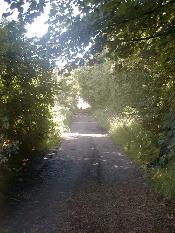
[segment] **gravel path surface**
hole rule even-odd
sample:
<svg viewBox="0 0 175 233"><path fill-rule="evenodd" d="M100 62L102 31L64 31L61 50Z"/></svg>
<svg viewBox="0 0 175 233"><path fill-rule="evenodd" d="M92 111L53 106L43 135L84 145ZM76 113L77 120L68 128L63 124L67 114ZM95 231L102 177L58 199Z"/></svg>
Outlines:
<svg viewBox="0 0 175 233"><path fill-rule="evenodd" d="M4 216L0 222L0 233L173 233L173 213L169 208L154 192L149 189L144 180L128 158L113 143L103 130L98 127L95 119L87 114L80 113L74 120L72 124L70 133L64 134L64 138L59 149L45 156L45 167L40 174L33 178L35 182L17 196L11 200L11 206L3 210Z"/></svg>

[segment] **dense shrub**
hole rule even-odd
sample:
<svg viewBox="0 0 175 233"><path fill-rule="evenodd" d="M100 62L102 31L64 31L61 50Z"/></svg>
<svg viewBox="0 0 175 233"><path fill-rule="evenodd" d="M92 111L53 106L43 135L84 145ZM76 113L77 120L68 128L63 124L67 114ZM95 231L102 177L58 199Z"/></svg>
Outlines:
<svg viewBox="0 0 175 233"><path fill-rule="evenodd" d="M52 76L51 70L49 67L49 62L38 53L37 48L24 37L24 33L19 23L11 22L1 26L0 31L0 145L1 163L10 157L12 161L15 157L15 162L20 161L25 158L30 158L31 154L42 150L47 147L48 140L48 136L54 128L52 119L51 110L54 104L54 96L56 92L56 84Z"/></svg>
<svg viewBox="0 0 175 233"><path fill-rule="evenodd" d="M92 67L83 67L78 74L81 93L84 99L92 105L92 109L100 125L108 130L111 136L116 143L121 145L128 155L150 175L150 179L158 190L162 184L162 187L172 184L164 193L168 196L173 195L175 188L175 178L173 174L174 154L174 141L175 137L173 129L174 122L173 117L175 105L173 99L174 93L174 75L166 73L166 79L165 76L166 69L160 62L154 63L154 67L152 61L139 57L134 57L131 59L121 59L116 62L109 61L103 62ZM163 187L159 190L163 193Z"/></svg>

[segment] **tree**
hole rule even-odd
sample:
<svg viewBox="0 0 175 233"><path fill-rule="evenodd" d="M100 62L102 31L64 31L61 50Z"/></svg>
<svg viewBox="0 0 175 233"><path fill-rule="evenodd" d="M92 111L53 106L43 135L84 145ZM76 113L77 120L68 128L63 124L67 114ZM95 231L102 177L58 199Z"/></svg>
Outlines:
<svg viewBox="0 0 175 233"><path fill-rule="evenodd" d="M53 60L59 59L63 59L67 61L65 68L67 72L76 67L87 63L92 65L99 62L98 55L105 51L105 55L111 58L114 63L116 72L124 72L126 76L121 75L122 79L116 81L115 86L119 85L118 81L125 83L120 85L125 94L123 101L120 105L121 112L126 105L136 109L138 111L144 127L151 127L152 133L159 138L163 136L163 140L166 144L166 148L172 147L174 135L173 129L174 121L174 87L175 45L174 41L175 37L175 0L157 0L153 1L147 0L143 1L131 0L124 1L118 0L101 0L88 0L84 1L76 0L72 1L66 0L61 1L53 0L50 2L51 8L49 20L49 29L47 34L39 41L37 45L45 56ZM32 9L37 12L42 12L43 8L39 9L40 4L44 7L45 1L39 1L39 5L36 5L36 1L29 1L28 13ZM19 15L20 22L25 22L26 13L22 12L21 8L25 3L20 0ZM104 95L95 95L94 104L101 100L107 99ZM104 89L104 83L99 82L99 88ZM16 4L11 4L11 9L18 8ZM115 91L113 91L114 101L116 97ZM133 95L133 88L137 91ZM107 94L110 100L112 95ZM31 7L35 2L35 8ZM31 14L32 18L36 16ZM75 7L77 10L75 14Z"/></svg>
<svg viewBox="0 0 175 233"><path fill-rule="evenodd" d="M23 27L21 28L19 23L13 21L3 25L0 29L0 89L0 118L1 126L0 130L1 140L1 147L0 149L1 159L10 158L13 162L17 163L17 161L21 162L24 158L30 158L32 154L46 147L50 130L53 130L52 123L52 118L50 110L53 105L56 91L56 86L54 80L52 79L50 65L47 60L43 59L41 54L38 52L37 47L31 44L23 35ZM15 154L16 151L17 157Z"/></svg>

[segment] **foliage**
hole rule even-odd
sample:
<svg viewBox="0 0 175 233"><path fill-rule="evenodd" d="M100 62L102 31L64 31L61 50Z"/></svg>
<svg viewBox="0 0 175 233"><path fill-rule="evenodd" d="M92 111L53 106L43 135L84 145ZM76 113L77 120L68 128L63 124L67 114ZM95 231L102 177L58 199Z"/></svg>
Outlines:
<svg viewBox="0 0 175 233"><path fill-rule="evenodd" d="M165 168L174 161L175 147L175 100L174 96L175 90L174 72L175 62L175 45L174 40L175 32L174 28L175 22L175 0L140 1L132 0L125 1L117 0L88 0L84 1L76 0L72 1L66 0L61 1L53 0L50 2L49 31L41 40L36 41L37 45L35 49L24 42L21 33L22 27L15 31L16 36L4 37L7 29L0 34L2 38L2 49L0 54L2 58L1 71L1 79L5 80L6 72L11 79L0 82L1 87L6 91L2 101L4 105L1 118L2 132L8 132L8 135L3 134L7 141L15 143L15 148L22 145L15 135L19 135L24 139L33 138L33 134L38 138L36 131L29 125L19 117L15 111L9 113L11 104L17 111L21 105L20 113L24 110L32 111L34 122L38 115L43 111L43 117L34 127L38 129L45 125L45 129L41 130L42 138L48 135L43 133L48 131L46 119L50 119L49 107L54 102L52 92L45 90L46 86L52 90L50 84L45 86L45 82L49 76L49 64L50 60L58 59L67 61L67 66L63 67L68 73L79 65L87 64L73 75L78 78L82 97L91 104L93 109L106 109L101 114L106 126L112 128L111 133L113 137L118 139L128 152L144 162L150 168ZM24 26L25 22L30 22L43 11L46 1L27 0L28 7L24 12L24 1L13 2L6 0L10 5L11 10L17 9L19 13L19 22ZM58 98L66 113L71 107L71 103L75 102L75 94L68 96L62 90ZM70 85L62 79L59 82L63 89L71 91ZM28 81L23 83L27 94L23 95L23 86L20 81L25 73ZM29 121L28 112L24 112L21 117ZM43 68L43 61L46 60L47 69ZM26 135L18 129L25 128ZM28 80L35 76L34 83ZM29 106L27 100L30 96L31 100ZM35 77L43 77L38 79L38 84ZM36 85L39 90L36 95ZM26 56L22 55L25 50ZM18 97L22 95L22 100ZM35 107L35 102L39 104ZM38 106L42 106L42 111Z"/></svg>
<svg viewBox="0 0 175 233"><path fill-rule="evenodd" d="M95 54L101 52L104 48L108 48L108 55L116 58L120 57L127 58L133 54L137 53L147 58L159 55L161 49L166 53L162 57L166 66L168 60L168 66L174 64L172 59L174 52L168 48L170 44L174 48L173 44L175 31L174 32L175 14L175 0L138 1L134 0L125 1L117 0L103 1L95 0L88 0L84 1L76 0L72 1L66 0L59 1L54 0L50 1L49 29L47 34L43 39L45 42L45 48L52 59L64 58L67 62L72 63L72 68L85 62L90 59L95 60ZM14 9L18 9L19 21L25 23L30 22L44 11L47 1L45 0L38 0L15 1L3 0L10 4L10 10L6 15L13 13ZM84 49L91 44L89 51Z"/></svg>
<svg viewBox="0 0 175 233"><path fill-rule="evenodd" d="M80 0L70 1L67 0L61 1L52 0L49 22L49 30L46 36L47 40L47 47L49 54L53 57L64 57L64 59L72 65L67 68L72 68L83 64L87 61L91 60L92 64L96 58L96 54L101 52L106 47L108 51L108 56L115 58L127 58L136 53L147 58L159 55L160 50L166 52L162 57L166 66L167 62L168 61L173 64L172 58L175 54L166 47L170 45L174 48L173 42L174 40L174 24L175 19L174 15L175 7L174 0L152 1L123 1L119 0L101 1L96 0L86 1L78 1ZM90 50L85 50L86 46L90 46ZM77 9L75 14L75 8Z"/></svg>
<svg viewBox="0 0 175 233"><path fill-rule="evenodd" d="M48 137L50 130L53 130L53 124L50 110L54 103L54 98L56 87L52 78L48 62L38 53L37 48L24 38L22 29L19 24L13 21L5 25L1 26L0 31L0 90L1 95L0 102L0 118L1 156L10 157L12 161L15 157L15 164L19 160L30 157L32 153L45 148L47 143ZM17 152L19 156L15 156Z"/></svg>
<svg viewBox="0 0 175 233"><path fill-rule="evenodd" d="M148 130L146 131L138 121L132 116L122 115L118 115L113 113L108 109L95 109L93 112L97 119L101 127L105 127L108 131L111 137L115 143L121 146L124 150L134 161L137 165L144 167L146 167L146 164L151 161L158 156L159 150L155 146L152 141L152 136Z"/></svg>
<svg viewBox="0 0 175 233"><path fill-rule="evenodd" d="M114 113L125 117L125 116L133 118L146 130L150 132L152 138L151 139L156 147L160 147L164 152L160 151L160 155L166 154L170 159L174 152L173 140L174 136L173 129L174 120L173 115L175 105L174 104L174 77L170 74L169 76L164 67L161 63L154 63L154 67L152 67L153 59L148 60L136 56L131 59L121 59L115 62L108 61L107 63L98 64L93 68L83 68L83 72L80 72L79 78L83 96L91 105L96 107L108 108ZM163 167L168 161L165 160L162 164ZM165 125L170 124L172 125Z"/></svg>
<svg viewBox="0 0 175 233"><path fill-rule="evenodd" d="M92 0L83 1L77 0L72 1L66 0L61 1L53 0L48 2L50 3L49 28L48 32L43 39L43 50L47 50L47 55L52 59L61 59L66 60L70 65L65 68L72 69L90 60L92 64L96 58L96 54L102 51L106 48L108 52L108 56L115 60L119 58L128 58L134 54L138 54L148 59L151 57L161 57L162 62L172 70L174 63L174 42L173 44L175 32L174 30L175 16L175 0L138 1L134 0L127 1L115 0L106 1ZM12 2L8 0L3 0L10 4L11 14L15 8L19 13L19 21L25 23L30 22L45 10L47 0L26 0L27 4L23 1L16 2ZM91 48L87 50L87 45Z"/></svg>
<svg viewBox="0 0 175 233"><path fill-rule="evenodd" d="M54 74L54 78L57 80L58 92L55 98L55 102L53 110L53 116L56 127L59 132L62 132L69 131L69 128L70 122L74 114L77 110L78 96L79 92L79 88L77 80L73 75L68 76L62 75L58 75L58 69Z"/></svg>
<svg viewBox="0 0 175 233"><path fill-rule="evenodd" d="M173 163L169 163L169 165L164 168L155 168L147 169L146 164L150 161L152 161L153 157L157 157L159 153L159 149L155 147L151 139L150 132L143 129L141 125L140 125L132 119L122 118L118 116L114 116L109 109L94 109L93 114L95 115L99 125L102 127L107 129L113 141L123 149L134 163L141 168L144 175L147 181L153 189L161 194L168 199L174 198L175 192L175 177L174 172Z"/></svg>
<svg viewBox="0 0 175 233"><path fill-rule="evenodd" d="M152 65L153 60L149 60L135 56L131 59L120 59L114 62L106 60L106 61L91 67L86 66L79 70L78 77L79 78L80 92L83 98L91 104L93 111L101 126L107 128L114 141L121 146L136 163L145 169L151 171L151 179L156 188L160 187L162 181L162 186L170 182L165 180L170 176L165 174L163 169L161 172L161 167L168 167L167 174L172 173L173 169L170 165L173 164L175 151L173 141L174 139L173 126L166 126L171 122L174 124L173 118L168 118L173 115L175 105L173 100L174 92L174 76L165 74L166 70L164 66L160 63L154 63L154 68ZM162 179L152 179L156 176L157 168L162 175ZM174 185L171 190L169 186L169 195L173 195ZM173 183L175 178L171 177Z"/></svg>
<svg viewBox="0 0 175 233"><path fill-rule="evenodd" d="M160 193L165 197L168 199L173 199L175 195L175 175L173 170L172 167L164 168L158 168L147 171L146 174L147 179L150 184L154 189L155 191Z"/></svg>
<svg viewBox="0 0 175 233"><path fill-rule="evenodd" d="M43 0L23 0L16 1L16 0L13 1L9 0L3 0L10 5L9 10L3 13L3 17L7 17L12 15L14 12L16 13L18 12L18 21L26 23L31 22L37 17L44 11L44 7L46 6L47 1ZM17 11L15 11L16 9Z"/></svg>

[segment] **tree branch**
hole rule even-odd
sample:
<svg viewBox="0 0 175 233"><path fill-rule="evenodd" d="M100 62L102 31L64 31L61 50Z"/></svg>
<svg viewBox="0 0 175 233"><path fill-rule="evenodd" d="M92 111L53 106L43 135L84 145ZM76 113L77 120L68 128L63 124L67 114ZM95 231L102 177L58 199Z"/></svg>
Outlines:
<svg viewBox="0 0 175 233"><path fill-rule="evenodd" d="M159 34L154 35L146 37L141 38L143 37L139 38L135 38L127 41L122 41L125 42L137 42L147 40L153 39L157 38L164 37L174 34L175 34L175 31L171 32L170 32Z"/></svg>
<svg viewBox="0 0 175 233"><path fill-rule="evenodd" d="M164 37L175 34L175 31L171 32L163 33L159 34L161 33L158 34L145 37L136 38L128 40L119 40L120 43L127 42L136 42L143 41L147 40L154 39L162 37ZM115 41L107 41L107 43L111 44L116 43Z"/></svg>
<svg viewBox="0 0 175 233"><path fill-rule="evenodd" d="M122 21L115 23L114 23L111 25L109 26L118 26L120 24L127 23L127 22L135 20L140 19L140 17L141 17L155 13L155 11L156 11L171 4L175 3L175 0L171 0L173 1L169 1L169 2L165 4L160 6L160 5L157 7L151 10L147 11L142 14L139 15L139 16L131 18L125 19Z"/></svg>

